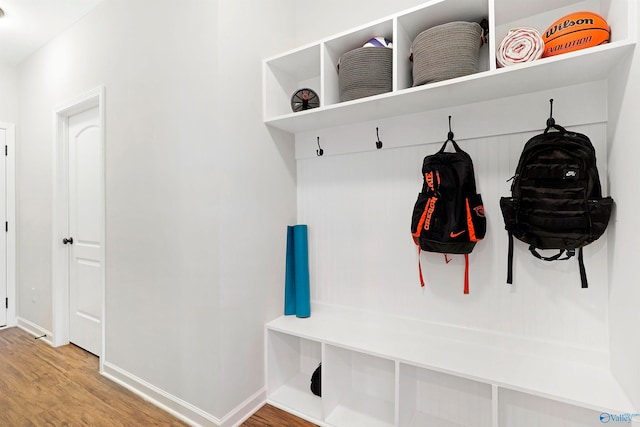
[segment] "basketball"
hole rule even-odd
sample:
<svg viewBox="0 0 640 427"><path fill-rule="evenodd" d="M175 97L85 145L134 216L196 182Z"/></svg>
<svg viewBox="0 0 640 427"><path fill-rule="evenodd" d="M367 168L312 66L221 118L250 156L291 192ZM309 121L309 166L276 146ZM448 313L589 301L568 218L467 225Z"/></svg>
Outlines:
<svg viewBox="0 0 640 427"><path fill-rule="evenodd" d="M392 44L389 40L384 37L374 37L367 41L363 46L364 47L383 47L392 48Z"/></svg>
<svg viewBox="0 0 640 427"><path fill-rule="evenodd" d="M610 28L605 19L594 12L578 12L567 15L559 19L548 27L543 35L543 39L545 47L542 58L570 52L607 43L610 41Z"/></svg>

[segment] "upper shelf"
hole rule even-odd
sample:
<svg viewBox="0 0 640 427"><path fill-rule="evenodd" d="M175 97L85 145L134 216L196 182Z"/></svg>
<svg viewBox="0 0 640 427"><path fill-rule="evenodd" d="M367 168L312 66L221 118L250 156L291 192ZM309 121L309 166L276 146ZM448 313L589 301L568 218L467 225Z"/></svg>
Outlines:
<svg viewBox="0 0 640 427"><path fill-rule="evenodd" d="M483 0L450 0L436 0L415 8L264 61L264 122L269 125L293 133L338 126L501 98L606 79L625 57L631 54L635 45L635 31L631 16L635 16L632 0L610 2L606 0L590 0L577 2L550 0L527 2L526 8L513 8L513 1L497 0L489 3ZM483 18L490 18L489 46L481 48L480 71L475 74L411 88L411 66L408 58L411 42L421 30L443 23L459 20L479 22ZM612 29L612 41L607 44L505 68L497 68L495 64L495 47L511 27L532 26L542 32L552 22L566 14L581 10L589 10L602 14ZM345 102L339 102L337 64L339 57L344 53L359 46L370 37L381 35L392 39L394 44L393 90L387 93ZM290 107L290 96L299 88L311 88L320 95L321 107L292 114Z"/></svg>

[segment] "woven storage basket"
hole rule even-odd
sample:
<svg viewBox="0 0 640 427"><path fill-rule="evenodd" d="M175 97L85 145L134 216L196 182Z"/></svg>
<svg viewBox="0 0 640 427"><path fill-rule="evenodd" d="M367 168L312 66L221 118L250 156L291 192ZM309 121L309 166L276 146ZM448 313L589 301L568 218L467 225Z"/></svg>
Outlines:
<svg viewBox="0 0 640 427"><path fill-rule="evenodd" d="M470 22L452 22L427 29L420 33L413 42L411 48L413 63L413 87L427 83L441 81L478 72L478 59L482 33L482 29L479 24Z"/></svg>
<svg viewBox="0 0 640 427"><path fill-rule="evenodd" d="M384 47L361 47L343 54L339 61L339 96L340 102L356 99L392 91L392 49Z"/></svg>

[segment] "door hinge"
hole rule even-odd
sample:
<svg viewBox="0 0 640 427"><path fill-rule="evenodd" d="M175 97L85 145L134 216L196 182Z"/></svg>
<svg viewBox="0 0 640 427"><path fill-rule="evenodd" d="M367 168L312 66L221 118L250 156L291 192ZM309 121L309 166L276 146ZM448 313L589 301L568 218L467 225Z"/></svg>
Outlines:
<svg viewBox="0 0 640 427"><path fill-rule="evenodd" d="M9 146L5 145L5 156L9 155L8 154L8 147Z"/></svg>
<svg viewBox="0 0 640 427"><path fill-rule="evenodd" d="M8 296L5 300L5 308L8 309Z"/></svg>

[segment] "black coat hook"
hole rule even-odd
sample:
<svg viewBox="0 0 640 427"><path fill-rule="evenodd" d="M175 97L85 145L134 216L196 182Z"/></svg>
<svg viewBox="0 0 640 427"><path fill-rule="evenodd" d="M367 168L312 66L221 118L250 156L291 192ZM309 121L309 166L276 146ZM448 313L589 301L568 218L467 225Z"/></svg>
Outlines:
<svg viewBox="0 0 640 427"><path fill-rule="evenodd" d="M318 135L317 140L318 149L316 151L317 156L323 156L324 152L322 148L320 146L319 141L320 139Z"/></svg>
<svg viewBox="0 0 640 427"><path fill-rule="evenodd" d="M546 123L547 126L544 132L545 133L547 133L550 129L554 129L560 132L565 133L567 132L566 129L556 123L555 119L553 117L553 103L554 99L553 98L549 100L550 104L550 115Z"/></svg>
<svg viewBox="0 0 640 427"><path fill-rule="evenodd" d="M553 98L552 98L549 100L550 104L550 115L548 119L547 120L547 127L550 128L554 127L555 125L555 121L553 117Z"/></svg>
<svg viewBox="0 0 640 427"><path fill-rule="evenodd" d="M376 127L376 132L377 140L375 144L377 149L381 149L383 147L383 143L380 141L379 134L379 129L380 128Z"/></svg>
<svg viewBox="0 0 640 427"><path fill-rule="evenodd" d="M460 152L461 150L460 148L454 139L454 134L452 131L451 124L451 120L452 116L448 116L449 124L449 131L447 135L447 139L442 146L438 153L443 153L445 150L448 143L451 142L456 152Z"/></svg>

